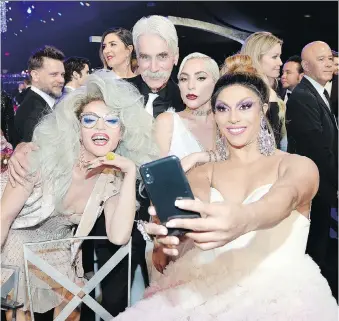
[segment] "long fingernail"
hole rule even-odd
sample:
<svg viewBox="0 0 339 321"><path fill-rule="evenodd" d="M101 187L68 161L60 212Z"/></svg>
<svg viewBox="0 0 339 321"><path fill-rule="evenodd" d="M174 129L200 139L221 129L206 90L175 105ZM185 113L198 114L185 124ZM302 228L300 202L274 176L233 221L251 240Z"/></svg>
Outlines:
<svg viewBox="0 0 339 321"><path fill-rule="evenodd" d="M183 202L182 200L176 200L174 204L176 204L174 205L178 207L182 206Z"/></svg>
<svg viewBox="0 0 339 321"><path fill-rule="evenodd" d="M171 228L175 227L175 222L170 221L166 223L166 227L170 227Z"/></svg>

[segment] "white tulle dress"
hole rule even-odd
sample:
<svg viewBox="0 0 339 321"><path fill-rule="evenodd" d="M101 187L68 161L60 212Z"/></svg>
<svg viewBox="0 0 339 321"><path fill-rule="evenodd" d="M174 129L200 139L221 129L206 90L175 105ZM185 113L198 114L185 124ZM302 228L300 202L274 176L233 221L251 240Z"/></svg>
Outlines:
<svg viewBox="0 0 339 321"><path fill-rule="evenodd" d="M146 298L121 314L114 320L118 321L135 320L160 320L165 321L174 320L207 321L211 320L252 321L334 321L338 319L338 307L327 282L321 274L319 268L305 252L310 223L308 219L297 211L293 211L290 216L273 228L248 233L220 248L203 252L195 247L176 261L170 263L160 278L152 282L146 293ZM252 192L244 202L246 204L257 201L269 191L271 185L264 185ZM211 189L211 201L224 201L221 195L216 189Z"/></svg>

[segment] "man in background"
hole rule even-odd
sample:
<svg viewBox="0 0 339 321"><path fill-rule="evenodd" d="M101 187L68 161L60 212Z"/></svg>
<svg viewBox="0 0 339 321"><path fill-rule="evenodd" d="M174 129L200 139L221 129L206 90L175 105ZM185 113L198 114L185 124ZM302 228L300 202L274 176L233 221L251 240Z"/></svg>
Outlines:
<svg viewBox="0 0 339 321"><path fill-rule="evenodd" d="M294 89L300 82L304 74L301 62L302 61L300 56L294 55L287 60L283 66L282 73L281 81L283 89L285 90L285 92L282 98L286 104L289 97Z"/></svg>

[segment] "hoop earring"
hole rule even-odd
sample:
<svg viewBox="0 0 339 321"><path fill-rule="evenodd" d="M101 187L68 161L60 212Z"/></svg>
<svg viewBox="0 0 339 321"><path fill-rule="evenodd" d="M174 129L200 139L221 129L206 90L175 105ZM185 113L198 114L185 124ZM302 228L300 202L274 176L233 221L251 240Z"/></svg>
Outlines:
<svg viewBox="0 0 339 321"><path fill-rule="evenodd" d="M270 156L273 155L276 148L275 144L275 140L273 134L270 132L268 124L266 119L264 118L263 114L261 114L260 125L260 129L258 137L258 146L260 153L266 156Z"/></svg>

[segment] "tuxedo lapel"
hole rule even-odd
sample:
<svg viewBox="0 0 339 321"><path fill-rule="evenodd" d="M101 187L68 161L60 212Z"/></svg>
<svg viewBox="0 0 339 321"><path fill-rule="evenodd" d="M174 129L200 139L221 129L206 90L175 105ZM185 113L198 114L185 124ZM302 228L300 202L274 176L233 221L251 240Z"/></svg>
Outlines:
<svg viewBox="0 0 339 321"><path fill-rule="evenodd" d="M335 117L332 113L330 109L324 101L322 97L320 96L318 92L310 82L304 77L303 77L302 81L301 81L306 88L315 96L319 105L324 109L334 126L338 129L338 126Z"/></svg>

